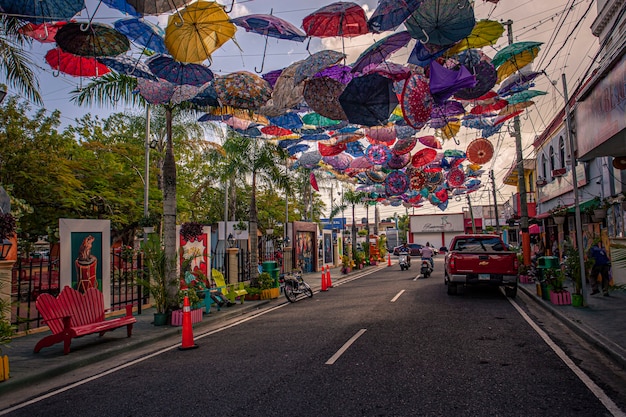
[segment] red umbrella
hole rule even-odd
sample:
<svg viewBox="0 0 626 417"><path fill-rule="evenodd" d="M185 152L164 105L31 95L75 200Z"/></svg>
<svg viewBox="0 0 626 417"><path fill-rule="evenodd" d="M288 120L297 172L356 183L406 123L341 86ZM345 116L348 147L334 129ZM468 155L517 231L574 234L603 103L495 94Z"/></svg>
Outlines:
<svg viewBox="0 0 626 417"><path fill-rule="evenodd" d="M466 150L467 159L471 162L477 164L484 164L490 161L493 156L494 150L493 144L488 140L483 138L479 138L472 141L468 146Z"/></svg>
<svg viewBox="0 0 626 417"><path fill-rule="evenodd" d="M290 134L293 133L291 130L279 127L280 126L270 125L272 126L261 127L261 132L267 135L274 136L285 136Z"/></svg>
<svg viewBox="0 0 626 417"><path fill-rule="evenodd" d="M471 114L478 115L498 111L504 108L508 105L507 100L499 99L492 103L482 105L478 105L474 106L470 112Z"/></svg>
<svg viewBox="0 0 626 417"><path fill-rule="evenodd" d="M449 186L453 187L457 187L462 186L465 180L465 176L464 172L460 169L458 168L454 168L449 171L446 178Z"/></svg>
<svg viewBox="0 0 626 417"><path fill-rule="evenodd" d="M347 145L345 143L341 143L333 145L327 145L320 142L318 142L318 149L321 155L325 157L337 155L341 153L347 149Z"/></svg>
<svg viewBox="0 0 626 417"><path fill-rule="evenodd" d="M422 75L415 73L406 81L403 89L401 105L403 116L407 123L412 127L419 130L424 127L426 123L430 118L433 105L433 99L430 90L428 79Z"/></svg>
<svg viewBox="0 0 626 417"><path fill-rule="evenodd" d="M508 120L522 113L525 110L520 110L513 113L502 116L496 117L493 122L493 125L496 126L499 124L503 123Z"/></svg>
<svg viewBox="0 0 626 417"><path fill-rule="evenodd" d="M68 22L63 21L59 21L61 22L43 23L38 24L30 23L23 26L19 29L19 32L36 40L42 43L51 43L55 42L55 38L57 31Z"/></svg>
<svg viewBox="0 0 626 417"><path fill-rule="evenodd" d="M308 36L323 37L333 37L337 36L346 37L354 37L368 33L367 19L363 8L357 4L352 2L335 2L319 9L304 18L302 24L303 29Z"/></svg>
<svg viewBox="0 0 626 417"><path fill-rule="evenodd" d="M413 157L411 162L414 167L421 167L427 165L435 159L437 155L437 150L430 148L424 148L417 152Z"/></svg>
<svg viewBox="0 0 626 417"><path fill-rule="evenodd" d="M415 146L417 142L417 139L413 137L404 138L398 139L393 148L392 151L394 154L399 155L408 154Z"/></svg>
<svg viewBox="0 0 626 417"><path fill-rule="evenodd" d="M442 147L441 143L435 136L429 135L427 136L423 136L418 138L417 140L424 145L434 149L442 149Z"/></svg>
<svg viewBox="0 0 626 417"><path fill-rule="evenodd" d="M418 191L422 189L426 183L426 178L425 174L421 171L416 171L411 175L410 180L410 189Z"/></svg>
<svg viewBox="0 0 626 417"><path fill-rule="evenodd" d="M315 176L313 172L311 172L310 175L310 183L314 190L319 191L319 189Z"/></svg>
<svg viewBox="0 0 626 417"><path fill-rule="evenodd" d="M48 51L45 57L46 62L55 70L74 76L87 77L99 77L111 71L106 65L100 63L94 58L81 57L61 50L60 48L55 48Z"/></svg>

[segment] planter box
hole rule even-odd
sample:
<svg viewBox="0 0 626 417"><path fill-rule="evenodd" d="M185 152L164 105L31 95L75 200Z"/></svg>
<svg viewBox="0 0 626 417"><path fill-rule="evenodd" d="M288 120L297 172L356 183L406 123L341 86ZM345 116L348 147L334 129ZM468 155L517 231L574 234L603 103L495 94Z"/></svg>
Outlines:
<svg viewBox="0 0 626 417"><path fill-rule="evenodd" d="M183 316L183 309L177 310L172 311L171 318L171 326L182 326ZM192 324L194 324L202 321L203 311L202 309L192 309L191 312L191 318Z"/></svg>
<svg viewBox="0 0 626 417"><path fill-rule="evenodd" d="M5 356L0 356L0 382L4 381L9 379L9 359L7 355L3 355Z"/></svg>
<svg viewBox="0 0 626 417"><path fill-rule="evenodd" d="M261 295L261 300L270 299L275 299L279 297L280 295L280 289L281 288L278 287L269 289L265 290L262 290Z"/></svg>
<svg viewBox="0 0 626 417"><path fill-rule="evenodd" d="M534 281L532 277L527 275L520 275L519 277L519 281L520 283L529 284L533 283Z"/></svg>
<svg viewBox="0 0 626 417"><path fill-rule="evenodd" d="M248 301L254 301L262 299L260 294L246 294L245 296L245 300Z"/></svg>
<svg viewBox="0 0 626 417"><path fill-rule="evenodd" d="M551 290L550 295L550 300L553 304L558 305L570 305L571 303L571 296L569 292L565 291L560 291L556 292Z"/></svg>

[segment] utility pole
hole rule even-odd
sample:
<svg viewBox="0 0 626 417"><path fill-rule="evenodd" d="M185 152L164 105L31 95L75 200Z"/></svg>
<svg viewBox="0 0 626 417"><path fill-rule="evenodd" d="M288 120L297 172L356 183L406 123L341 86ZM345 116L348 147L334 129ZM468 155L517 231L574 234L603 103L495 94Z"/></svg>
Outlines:
<svg viewBox="0 0 626 417"><path fill-rule="evenodd" d="M471 220L472 229L472 233L474 234L476 233L476 229L475 224L473 212L472 208L471 201L469 194L466 194L467 201L468 203Z"/></svg>
<svg viewBox="0 0 626 417"><path fill-rule="evenodd" d="M522 140L521 135L520 120L519 116L515 116L513 122L515 142L516 146L516 160L518 175L518 188L520 195L520 223L522 242L523 260L525 265L531 265L531 251L527 202L526 187L524 171L524 166L522 150ZM507 26L508 41L509 45L513 43L512 20L508 20L502 24Z"/></svg>
<svg viewBox="0 0 626 417"><path fill-rule="evenodd" d="M498 206L496 194L496 189L495 178L494 173L492 168L490 171L490 177L492 181L492 189L494 201L494 212L496 223L496 231L499 235L500 233L500 226L499 221Z"/></svg>

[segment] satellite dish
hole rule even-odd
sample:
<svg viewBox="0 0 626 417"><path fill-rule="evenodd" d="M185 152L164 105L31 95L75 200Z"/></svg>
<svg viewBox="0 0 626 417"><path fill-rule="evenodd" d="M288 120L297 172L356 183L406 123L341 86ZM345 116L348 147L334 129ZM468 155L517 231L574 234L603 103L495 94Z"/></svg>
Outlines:
<svg viewBox="0 0 626 417"><path fill-rule="evenodd" d="M2 186L0 186L0 213L10 213L11 209L11 205L10 198L8 194Z"/></svg>

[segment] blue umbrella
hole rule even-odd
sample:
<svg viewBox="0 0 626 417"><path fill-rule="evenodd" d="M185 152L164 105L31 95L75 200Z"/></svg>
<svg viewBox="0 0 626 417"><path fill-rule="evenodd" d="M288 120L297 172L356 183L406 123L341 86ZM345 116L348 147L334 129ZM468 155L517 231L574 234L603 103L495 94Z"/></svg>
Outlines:
<svg viewBox="0 0 626 417"><path fill-rule="evenodd" d="M345 152L355 157L360 157L365 155L365 149L364 145L357 141L353 142L350 142L346 144L347 148Z"/></svg>
<svg viewBox="0 0 626 417"><path fill-rule="evenodd" d="M291 146L287 148L288 153L292 156L298 153L307 151L310 148L309 145L303 144L297 144Z"/></svg>
<svg viewBox="0 0 626 417"><path fill-rule="evenodd" d="M0 0L0 7L6 14L11 15L11 14L18 15L23 19L33 23L43 23L49 21L69 20L86 7L84 0L39 0L35 1L31 0Z"/></svg>
<svg viewBox="0 0 626 417"><path fill-rule="evenodd" d="M211 106L216 107L220 106L220 101L219 103L217 92L214 87L212 83L207 83L199 93L194 97L188 101L193 104L201 106Z"/></svg>
<svg viewBox="0 0 626 417"><path fill-rule="evenodd" d="M440 47L436 45L426 45L421 42L417 42L410 55L407 62L418 66L425 67L429 65L432 61L441 56L447 51L448 47Z"/></svg>
<svg viewBox="0 0 626 417"><path fill-rule="evenodd" d="M475 24L475 19L473 7L468 0L425 0L411 15L405 22L406 29L410 32L413 37L424 43L431 43L437 45L450 45L470 35Z"/></svg>
<svg viewBox="0 0 626 417"><path fill-rule="evenodd" d="M423 0L380 0L378 5L371 17L368 20L367 24L371 32L378 33L395 30L402 23L419 7Z"/></svg>
<svg viewBox="0 0 626 417"><path fill-rule="evenodd" d="M100 0L105 4L110 7L121 11L129 15L136 17L141 17L141 14L136 11L133 7L124 0Z"/></svg>
<svg viewBox="0 0 626 417"><path fill-rule="evenodd" d="M292 130L296 129L300 129L303 125L303 121L297 113L289 112L282 115L275 117L269 117L268 119L272 125L275 125L284 128Z"/></svg>
<svg viewBox="0 0 626 417"><path fill-rule="evenodd" d="M156 55L145 61L152 72L158 77L169 81L178 85L187 85L200 86L214 79L212 71L207 67L203 65L190 63L185 63L174 60L172 57L164 55Z"/></svg>
<svg viewBox="0 0 626 417"><path fill-rule="evenodd" d="M153 74L145 63L126 55L119 55L121 56L109 57L103 57L97 58L98 61L120 74L144 78L157 81L158 77Z"/></svg>
<svg viewBox="0 0 626 417"><path fill-rule="evenodd" d="M114 24L115 29L128 37L131 41L144 47L152 51L162 54L167 54L168 52L163 40L164 32L161 28L146 21L135 18L125 18L116 21Z"/></svg>
<svg viewBox="0 0 626 417"><path fill-rule="evenodd" d="M376 42L365 50L357 59L355 63L352 66L351 72L353 73L362 72L365 67L374 64L379 64L383 62L393 53L405 46L411 40L411 36L407 31L403 31L388 36Z"/></svg>
<svg viewBox="0 0 626 417"><path fill-rule="evenodd" d="M281 148L285 149L297 144L303 141L302 137L297 139L287 139L281 140L278 142L278 146Z"/></svg>

